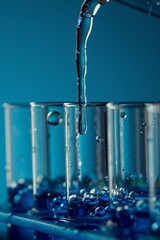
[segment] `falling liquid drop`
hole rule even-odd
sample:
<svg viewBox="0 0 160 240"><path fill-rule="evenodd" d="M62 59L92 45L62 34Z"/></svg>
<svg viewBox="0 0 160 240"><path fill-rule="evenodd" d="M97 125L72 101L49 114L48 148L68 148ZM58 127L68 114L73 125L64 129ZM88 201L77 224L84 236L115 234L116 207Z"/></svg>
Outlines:
<svg viewBox="0 0 160 240"><path fill-rule="evenodd" d="M81 8L76 31L76 59L77 77L78 95L79 113L78 130L80 134L85 134L87 131L87 123L86 106L87 102L86 91L86 84L87 64L87 56L86 52L87 42L92 29L94 15L96 14L99 8L103 3L107 2L107 0L88 0L84 1Z"/></svg>
<svg viewBox="0 0 160 240"><path fill-rule="evenodd" d="M78 130L80 134L86 134L87 130L87 121L86 110L86 106L82 105L80 105L79 108L79 117L78 122L79 120L78 125Z"/></svg>

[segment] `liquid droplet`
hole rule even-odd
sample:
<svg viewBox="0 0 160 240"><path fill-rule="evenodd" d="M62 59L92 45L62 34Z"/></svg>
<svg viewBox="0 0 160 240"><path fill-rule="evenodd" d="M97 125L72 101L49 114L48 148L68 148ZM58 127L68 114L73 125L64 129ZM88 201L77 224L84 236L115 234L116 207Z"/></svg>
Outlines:
<svg viewBox="0 0 160 240"><path fill-rule="evenodd" d="M80 105L79 114L78 130L80 134L86 134L87 130L87 121L86 110L86 106L84 105Z"/></svg>
<svg viewBox="0 0 160 240"><path fill-rule="evenodd" d="M79 133L76 134L76 139L80 138L79 137Z"/></svg>
<svg viewBox="0 0 160 240"><path fill-rule="evenodd" d="M121 118L126 118L127 116L127 115L123 110L120 114Z"/></svg>
<svg viewBox="0 0 160 240"><path fill-rule="evenodd" d="M143 122L142 125L144 127L147 125L146 122Z"/></svg>
<svg viewBox="0 0 160 240"><path fill-rule="evenodd" d="M104 216L106 212L104 207L102 206L98 206L95 210L95 215L99 217L100 217Z"/></svg>
<svg viewBox="0 0 160 240"><path fill-rule="evenodd" d="M99 136L96 136L96 141L100 143L101 143L105 140Z"/></svg>
<svg viewBox="0 0 160 240"><path fill-rule="evenodd" d="M63 118L62 117L62 116L59 112L55 111L51 112L49 112L47 116L47 122L51 125L55 125L53 126L58 125L61 123L62 123Z"/></svg>

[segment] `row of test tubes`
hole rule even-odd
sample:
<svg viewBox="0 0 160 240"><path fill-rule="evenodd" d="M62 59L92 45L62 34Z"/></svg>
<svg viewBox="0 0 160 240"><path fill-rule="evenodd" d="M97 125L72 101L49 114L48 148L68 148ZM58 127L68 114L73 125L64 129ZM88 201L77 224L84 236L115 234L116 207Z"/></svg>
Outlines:
<svg viewBox="0 0 160 240"><path fill-rule="evenodd" d="M11 212L22 212L29 211L33 214L39 215L45 220L52 220L62 218L68 221L80 221L89 223L98 222L100 224L105 223L106 228L112 223L118 227L136 229L141 233L147 229L150 231L160 231L160 221L159 217L160 209L160 203L159 199L160 193L160 103L156 102L140 102L136 103L88 103L86 106L86 112L88 129L84 135L78 133L78 125L79 107L77 103L38 103L16 104L4 104L5 124L6 154L6 173L8 196Z"/></svg>

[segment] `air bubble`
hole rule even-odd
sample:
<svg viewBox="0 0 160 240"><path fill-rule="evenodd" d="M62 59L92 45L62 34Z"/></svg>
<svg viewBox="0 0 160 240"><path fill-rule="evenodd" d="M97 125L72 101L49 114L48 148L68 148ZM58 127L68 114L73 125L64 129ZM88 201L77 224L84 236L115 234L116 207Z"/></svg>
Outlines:
<svg viewBox="0 0 160 240"><path fill-rule="evenodd" d="M95 213L94 212L90 212L89 215L91 217L95 217Z"/></svg>
<svg viewBox="0 0 160 240"><path fill-rule="evenodd" d="M122 111L120 114L121 118L126 118L127 116L126 112Z"/></svg>
<svg viewBox="0 0 160 240"><path fill-rule="evenodd" d="M69 199L69 205L73 207L74 207L81 204L82 202L82 198L79 196L75 194L76 195L71 195Z"/></svg>
<svg viewBox="0 0 160 240"><path fill-rule="evenodd" d="M145 122L143 122L142 125L144 127L148 124Z"/></svg>
<svg viewBox="0 0 160 240"><path fill-rule="evenodd" d="M59 112L55 111L51 112L49 112L47 116L47 122L51 125L55 125L53 126L58 125L61 123L62 123L63 118L62 117L62 116Z"/></svg>
<svg viewBox="0 0 160 240"><path fill-rule="evenodd" d="M16 194L14 197L14 204L17 204L15 205L19 204L21 197L19 194Z"/></svg>
<svg viewBox="0 0 160 240"><path fill-rule="evenodd" d="M95 215L99 217L100 217L104 216L106 212L104 207L102 206L98 206L95 210Z"/></svg>
<svg viewBox="0 0 160 240"><path fill-rule="evenodd" d="M80 196L84 196L86 192L86 191L85 187L84 189L80 189L80 190L79 192Z"/></svg>
<svg viewBox="0 0 160 240"><path fill-rule="evenodd" d="M76 135L76 139L78 139L80 135L78 132Z"/></svg>
<svg viewBox="0 0 160 240"><path fill-rule="evenodd" d="M83 202L84 206L88 207L89 208L95 208L99 203L99 202L98 198L92 195L90 196L91 195L87 195L83 198Z"/></svg>
<svg viewBox="0 0 160 240"><path fill-rule="evenodd" d="M96 136L96 141L100 143L101 143L105 140L99 136Z"/></svg>

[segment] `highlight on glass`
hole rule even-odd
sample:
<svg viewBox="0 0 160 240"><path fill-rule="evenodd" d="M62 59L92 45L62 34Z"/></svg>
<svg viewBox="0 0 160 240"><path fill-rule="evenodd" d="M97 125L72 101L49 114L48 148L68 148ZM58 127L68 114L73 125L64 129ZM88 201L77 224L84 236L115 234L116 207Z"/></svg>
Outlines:
<svg viewBox="0 0 160 240"><path fill-rule="evenodd" d="M63 215L66 211L67 207L66 206L66 189L65 154L65 146L64 123L64 110L63 103L36 103L32 102L31 105L32 129L32 150L33 172L33 183L34 205L35 211L44 214L48 215L48 217L55 218L59 215Z"/></svg>
<svg viewBox="0 0 160 240"><path fill-rule="evenodd" d="M88 218L88 219L105 215L105 205L101 206L101 202L107 202L108 204L109 198L108 192L107 163L107 155L106 142L107 138L106 125L106 109L104 103L89 103L85 106L87 119L86 118L88 127L86 132L82 134L79 133L79 125L78 121L79 113L79 105L75 103L65 103L65 127L66 149L66 164L67 188L68 210L68 216L71 218Z"/></svg>
<svg viewBox="0 0 160 240"><path fill-rule="evenodd" d="M15 208L23 210L29 209L33 207L33 200L32 177L32 157L31 134L31 122L30 103L3 103L4 115L5 134L6 156L6 175L8 195L8 201L11 205L12 210Z"/></svg>

